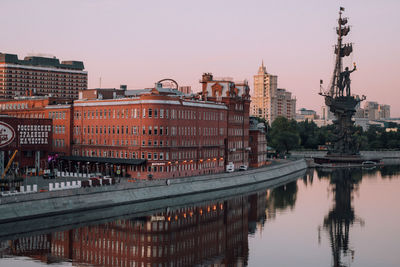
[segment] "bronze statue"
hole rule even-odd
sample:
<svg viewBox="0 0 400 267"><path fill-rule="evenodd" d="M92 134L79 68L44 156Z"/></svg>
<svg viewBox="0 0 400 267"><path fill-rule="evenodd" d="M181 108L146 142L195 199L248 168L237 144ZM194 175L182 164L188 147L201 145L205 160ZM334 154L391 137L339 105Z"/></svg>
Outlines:
<svg viewBox="0 0 400 267"><path fill-rule="evenodd" d="M351 82L350 78L350 74L356 70L356 66L354 62L354 66L353 70L350 71L348 67L345 68L345 71L341 72L339 78L339 85L338 83L339 91L339 95L342 96L343 96L344 90L346 87L346 95L349 96L351 95L350 86Z"/></svg>

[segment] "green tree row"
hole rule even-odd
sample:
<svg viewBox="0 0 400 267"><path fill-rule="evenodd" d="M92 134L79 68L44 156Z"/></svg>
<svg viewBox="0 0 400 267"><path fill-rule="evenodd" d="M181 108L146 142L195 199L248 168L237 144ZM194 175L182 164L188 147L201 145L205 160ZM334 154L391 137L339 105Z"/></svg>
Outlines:
<svg viewBox="0 0 400 267"><path fill-rule="evenodd" d="M319 127L312 121L307 121L297 122L294 120L289 120L284 117L277 117L269 127L268 123L263 119L258 119L262 122L264 122L267 130L267 138L269 146L273 147L279 153L287 153L291 150L296 149L317 149L321 145L329 146L334 141L334 126L330 125ZM354 126L354 135L357 141L360 145L360 150L400 149L400 125L393 123L389 123L387 127L382 127L375 125L371 125L366 132L359 126ZM391 131L387 131L387 129L391 129Z"/></svg>

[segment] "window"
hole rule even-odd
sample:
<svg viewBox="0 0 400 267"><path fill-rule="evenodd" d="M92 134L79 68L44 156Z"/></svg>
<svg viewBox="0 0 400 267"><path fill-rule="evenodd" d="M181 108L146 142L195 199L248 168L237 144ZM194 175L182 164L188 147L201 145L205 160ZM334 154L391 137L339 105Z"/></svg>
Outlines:
<svg viewBox="0 0 400 267"><path fill-rule="evenodd" d="M164 118L164 109L160 109L160 117L159 115L160 118Z"/></svg>
<svg viewBox="0 0 400 267"><path fill-rule="evenodd" d="M152 118L152 110L150 107L148 110L148 117L151 118Z"/></svg>
<svg viewBox="0 0 400 267"><path fill-rule="evenodd" d="M161 126L160 128L159 135L163 135L163 127Z"/></svg>
<svg viewBox="0 0 400 267"><path fill-rule="evenodd" d="M147 154L147 159L150 160L152 159L152 154L150 153Z"/></svg>
<svg viewBox="0 0 400 267"><path fill-rule="evenodd" d="M154 111L154 118L158 118L158 111L156 108Z"/></svg>
<svg viewBox="0 0 400 267"><path fill-rule="evenodd" d="M148 134L151 135L152 133L152 126L149 126L148 129Z"/></svg>
<svg viewBox="0 0 400 267"><path fill-rule="evenodd" d="M154 128L154 135L157 135L158 133L158 128L156 125Z"/></svg>
<svg viewBox="0 0 400 267"><path fill-rule="evenodd" d="M143 113L142 111L143 117L144 119L146 116L146 110L147 109L143 108Z"/></svg>

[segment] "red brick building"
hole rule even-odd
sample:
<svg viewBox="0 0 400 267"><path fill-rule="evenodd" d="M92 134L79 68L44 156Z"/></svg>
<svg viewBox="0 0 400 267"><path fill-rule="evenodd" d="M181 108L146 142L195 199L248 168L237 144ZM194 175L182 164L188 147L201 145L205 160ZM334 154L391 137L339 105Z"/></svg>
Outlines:
<svg viewBox="0 0 400 267"><path fill-rule="evenodd" d="M3 114L18 118L31 119L52 119L52 146L51 151L66 155L70 155L72 139L72 127L71 129L72 121L72 101L68 99L61 99L50 97L21 97L11 100L0 100L0 115Z"/></svg>
<svg viewBox="0 0 400 267"><path fill-rule="evenodd" d="M227 107L227 137L225 147L226 162L232 162L237 170L241 164L248 166L248 154L250 150L249 143L249 117L250 97L249 93L250 89L248 85L247 81L239 82L234 82L229 79L224 78L218 79L214 79L213 75L209 73L204 73L201 80L202 86L202 99L206 101L210 101L218 103L224 103Z"/></svg>
<svg viewBox="0 0 400 267"><path fill-rule="evenodd" d="M22 118L49 118L53 120L53 152L62 155L61 159L68 162L63 167L69 166L69 171L81 170L126 176L143 179L151 176L155 178L170 178L223 172L228 162L234 162L236 170L241 165L248 165L249 141L249 88L247 83L234 83L230 81L215 81L210 73L202 77L203 91L198 95L186 95L178 90L163 88L161 84L156 84L155 88L139 90L113 89L96 89L80 91L80 100L71 101L48 97L21 97L17 99L0 102L0 113Z"/></svg>
<svg viewBox="0 0 400 267"><path fill-rule="evenodd" d="M253 117L250 117L250 132L249 130L250 138L250 143L251 151L249 155L250 159L250 167L255 167L255 168L263 166L267 163L267 144L266 135L263 123L259 123L257 119Z"/></svg>
<svg viewBox="0 0 400 267"><path fill-rule="evenodd" d="M180 95L167 92L161 88L142 90L135 96L127 98L87 100L83 99L74 102L74 115L72 156L123 159L142 159L148 163L138 166L134 164L128 166L121 166L121 173L128 173L134 178L146 178L148 174L152 174L155 178L165 178L206 174L224 171L225 155L224 143L226 138L227 116L227 107L221 103L184 98Z"/></svg>
<svg viewBox="0 0 400 267"><path fill-rule="evenodd" d="M24 60L19 60L17 55L0 53L0 99L13 99L14 97L30 95L41 96L50 96L58 98L78 99L78 91L87 88L87 73L84 69L84 64L80 61L64 61L60 62L57 58L36 57L36 56L25 57Z"/></svg>

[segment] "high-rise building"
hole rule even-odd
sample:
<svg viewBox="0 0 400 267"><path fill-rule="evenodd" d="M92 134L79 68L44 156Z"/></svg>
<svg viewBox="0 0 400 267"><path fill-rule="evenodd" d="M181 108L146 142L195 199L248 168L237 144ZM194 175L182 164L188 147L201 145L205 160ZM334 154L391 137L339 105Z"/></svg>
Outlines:
<svg viewBox="0 0 400 267"><path fill-rule="evenodd" d="M263 63L259 68L257 75L254 75L254 96L252 97L251 108L251 115L256 117L265 118L271 124L278 116L282 116L290 119L294 119L296 115L296 99L292 95L292 94L284 89L279 89L277 86L277 76L269 74L266 69Z"/></svg>
<svg viewBox="0 0 400 267"><path fill-rule="evenodd" d="M357 109L356 118L366 118L370 120L380 120L389 119L390 117L390 105L382 104L372 101L366 101L363 108L359 108Z"/></svg>
<svg viewBox="0 0 400 267"><path fill-rule="evenodd" d="M262 62L262 65L259 67L257 75L254 75L254 96L252 97L251 108L251 115L254 116L264 118L269 121L271 121L271 114L273 113L272 109L273 105L272 102L273 102L272 98L276 95L277 89L277 76L267 73L266 68Z"/></svg>
<svg viewBox="0 0 400 267"><path fill-rule="evenodd" d="M78 91L87 88L87 73L84 69L84 64L80 61L63 61L60 63L59 59L55 58L40 57L34 56L25 57L24 60L19 60L17 55L0 53L0 99L12 99L21 96L47 96L59 98L78 99Z"/></svg>

